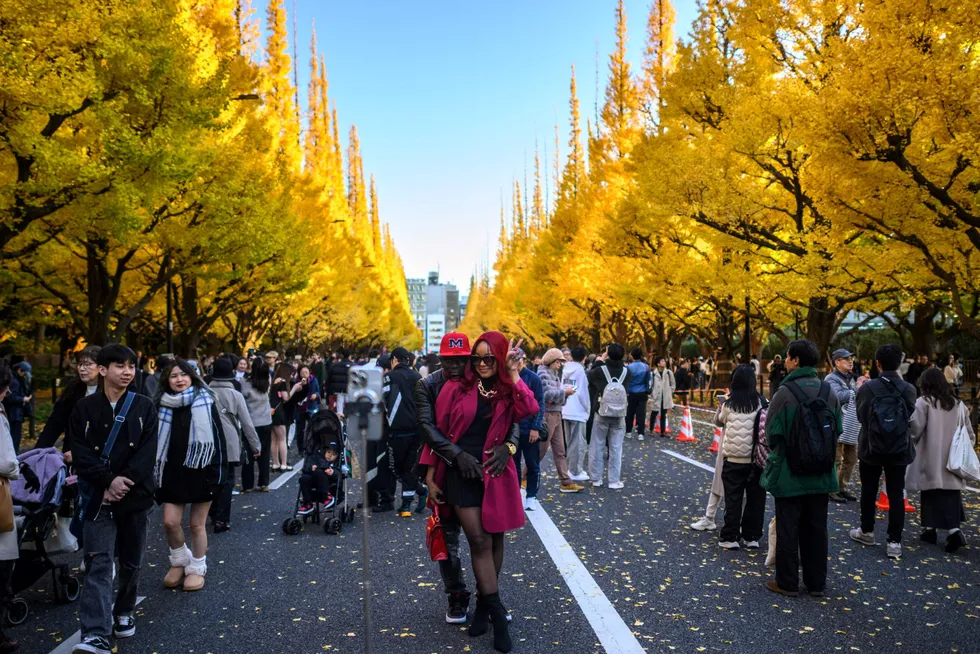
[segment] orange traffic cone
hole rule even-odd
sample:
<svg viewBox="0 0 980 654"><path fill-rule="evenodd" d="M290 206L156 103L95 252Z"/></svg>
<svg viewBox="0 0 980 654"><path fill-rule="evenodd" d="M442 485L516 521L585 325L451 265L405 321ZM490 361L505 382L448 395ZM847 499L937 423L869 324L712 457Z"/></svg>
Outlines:
<svg viewBox="0 0 980 654"><path fill-rule="evenodd" d="M889 511L889 503L888 498L884 491L880 491L878 500L876 502L876 508L881 511Z"/></svg>
<svg viewBox="0 0 980 654"><path fill-rule="evenodd" d="M722 432L722 428L717 426L716 425L714 432L713 440L709 448L709 452L717 453L719 449Z"/></svg>
<svg viewBox="0 0 980 654"><path fill-rule="evenodd" d="M910 503L908 499L907 492L902 491L904 492L904 508L906 513L915 513L915 507Z"/></svg>
<svg viewBox="0 0 980 654"><path fill-rule="evenodd" d="M667 414L664 419L665 429L665 434L669 434L671 433L671 429L669 421L669 414Z"/></svg>
<svg viewBox="0 0 980 654"><path fill-rule="evenodd" d="M685 411L682 417L681 425L679 434L676 440L679 442L697 442L697 439L693 435L693 430L691 420L690 410L689 407L685 406Z"/></svg>
<svg viewBox="0 0 980 654"><path fill-rule="evenodd" d="M661 432L660 420L655 420L655 424L653 426L652 433L656 434L660 434Z"/></svg>

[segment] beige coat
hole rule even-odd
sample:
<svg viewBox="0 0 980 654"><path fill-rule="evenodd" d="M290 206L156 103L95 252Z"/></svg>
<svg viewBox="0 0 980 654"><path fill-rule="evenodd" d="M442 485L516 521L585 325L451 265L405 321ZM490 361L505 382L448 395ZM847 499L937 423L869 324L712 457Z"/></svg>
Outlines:
<svg viewBox="0 0 980 654"><path fill-rule="evenodd" d="M653 368L652 373L653 385L650 403L647 407L652 411L659 411L661 406L666 410L673 409L673 394L676 388L676 382L673 373L667 368L661 373L657 368Z"/></svg>
<svg viewBox="0 0 980 654"><path fill-rule="evenodd" d="M930 401L921 397L916 401L915 410L911 419L911 435L916 447L916 457L913 463L908 467L906 475L906 489L911 490L963 490L966 484L963 480L946 469L951 444L958 425L959 416L963 414L973 443L977 440L969 421L965 405L960 401L952 411L945 411L933 405Z"/></svg>
<svg viewBox="0 0 980 654"><path fill-rule="evenodd" d="M13 447L9 424L5 413L0 408L0 475L8 480L19 479L19 463ZM0 534L0 560L16 560L19 556L17 532L16 526L12 531Z"/></svg>

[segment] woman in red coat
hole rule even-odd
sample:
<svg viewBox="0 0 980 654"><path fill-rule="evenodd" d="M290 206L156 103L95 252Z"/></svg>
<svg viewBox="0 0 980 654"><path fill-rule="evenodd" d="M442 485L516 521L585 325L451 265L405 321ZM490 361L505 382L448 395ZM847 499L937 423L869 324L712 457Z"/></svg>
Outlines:
<svg viewBox="0 0 980 654"><path fill-rule="evenodd" d="M473 568L479 592L476 610L469 632L471 637L486 634L491 616L494 624L494 646L498 651L507 652L511 649L505 611L498 594L498 578L503 560L505 532L522 527L525 522L519 484L510 446L505 441L512 424L539 411L533 394L519 377L521 354L517 349L521 343L509 342L500 332L487 332L476 341L471 354L471 362L462 379L447 381L436 401L436 425L460 449L450 466L425 448L420 463L434 466L437 491L432 496L440 512L452 510L463 529L471 550Z"/></svg>

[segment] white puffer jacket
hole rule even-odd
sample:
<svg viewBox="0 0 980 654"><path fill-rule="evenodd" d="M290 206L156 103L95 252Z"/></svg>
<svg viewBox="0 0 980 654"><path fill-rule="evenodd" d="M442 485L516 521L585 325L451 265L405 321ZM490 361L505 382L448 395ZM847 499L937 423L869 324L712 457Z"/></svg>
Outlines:
<svg viewBox="0 0 980 654"><path fill-rule="evenodd" d="M755 418L761 408L761 402L752 413L742 413L732 410L724 402L719 408L715 417L715 424L724 428L724 437L722 443L722 451L724 459L737 463L752 463Z"/></svg>

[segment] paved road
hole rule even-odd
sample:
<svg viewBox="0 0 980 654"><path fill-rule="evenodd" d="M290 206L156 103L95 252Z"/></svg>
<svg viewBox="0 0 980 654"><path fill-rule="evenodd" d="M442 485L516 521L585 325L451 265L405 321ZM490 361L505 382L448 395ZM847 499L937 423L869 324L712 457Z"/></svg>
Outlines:
<svg viewBox="0 0 980 654"><path fill-rule="evenodd" d="M898 562L886 560L883 547L868 550L847 540L846 529L857 519L856 505L832 506L829 593L825 599L779 597L763 589L772 572L764 564L765 552L726 552L717 547L717 534L691 532L685 526L702 513L711 474L664 452L665 448L713 466L713 456L706 452L709 430L696 424L700 444L684 445L665 439L626 442L623 491L592 489L577 495L560 495L550 463L541 503L599 588L574 595L582 580L567 564L560 570L547 549L562 546L548 537L545 543L531 524L509 536L500 594L512 611L515 652L604 652L593 623L607 636L616 629L600 612L606 597L641 647L650 652L738 652L837 651L980 652L980 548L969 548L950 558L938 547L919 544L917 517L907 523L904 557ZM161 527L155 525L150 534L136 637L120 643L119 652L359 652L364 644L360 595L361 556L360 518L335 537L310 528L294 538L282 535L279 525L292 509L297 484L295 478L276 492L236 496L232 532L212 537L207 588L198 594L164 590L159 582L168 567ZM423 551L423 516L404 519L388 514L370 519L375 651L414 654L493 651L490 637L469 640L464 629L444 624L445 599L436 568ZM43 583L26 593L33 613L25 624L10 630L25 652L51 653L77 630L77 605L54 605L48 585ZM975 522L980 496L969 494L967 512Z"/></svg>

